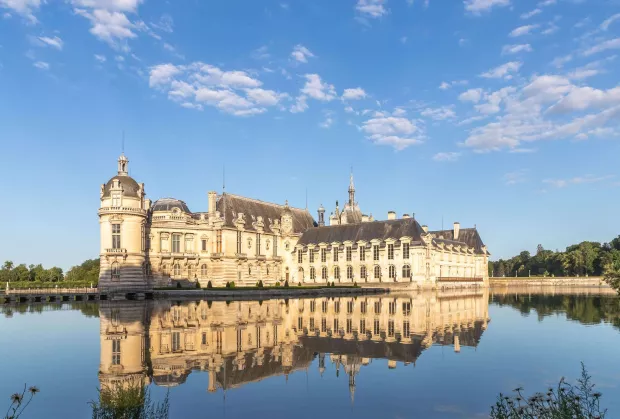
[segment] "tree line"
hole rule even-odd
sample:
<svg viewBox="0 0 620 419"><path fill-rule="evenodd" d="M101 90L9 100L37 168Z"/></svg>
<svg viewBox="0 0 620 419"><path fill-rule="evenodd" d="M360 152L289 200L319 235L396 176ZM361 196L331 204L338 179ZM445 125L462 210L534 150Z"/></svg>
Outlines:
<svg viewBox="0 0 620 419"><path fill-rule="evenodd" d="M65 274L61 268L57 267L46 269L40 264L27 266L23 264L15 266L12 261L5 261L0 271L0 283L3 284L7 282L40 282L44 283L51 282L80 282L98 284L100 258L85 260L81 265L74 266Z"/></svg>
<svg viewBox="0 0 620 419"><path fill-rule="evenodd" d="M536 253L533 257L529 251L523 251L518 255L506 260L490 261L488 267L490 276L496 277L511 276L525 277L530 276L601 276L620 267L620 235L607 243L586 241L567 247L565 251L553 251L544 249L542 245L538 244Z"/></svg>

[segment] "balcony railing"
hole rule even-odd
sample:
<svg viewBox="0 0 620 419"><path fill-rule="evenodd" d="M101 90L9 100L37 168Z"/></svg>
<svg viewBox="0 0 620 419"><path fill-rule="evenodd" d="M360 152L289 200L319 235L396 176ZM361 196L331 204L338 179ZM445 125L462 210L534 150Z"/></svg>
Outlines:
<svg viewBox="0 0 620 419"><path fill-rule="evenodd" d="M127 207L102 207L98 210L100 214L109 213L115 213L119 212L132 213L143 215L146 215L146 209Z"/></svg>
<svg viewBox="0 0 620 419"><path fill-rule="evenodd" d="M211 256L212 259L221 259L224 255L224 253L220 252L218 253L212 253Z"/></svg>
<svg viewBox="0 0 620 419"><path fill-rule="evenodd" d="M105 248L105 253L116 254L126 254L127 252L128 251L124 248L107 248L106 250Z"/></svg>
<svg viewBox="0 0 620 419"><path fill-rule="evenodd" d="M247 253L236 253L235 256L240 259L247 259Z"/></svg>

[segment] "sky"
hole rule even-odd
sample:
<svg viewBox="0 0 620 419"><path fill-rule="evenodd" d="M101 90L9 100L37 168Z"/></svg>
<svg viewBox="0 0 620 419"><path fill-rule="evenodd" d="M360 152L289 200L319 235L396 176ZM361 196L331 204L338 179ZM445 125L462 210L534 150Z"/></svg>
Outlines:
<svg viewBox="0 0 620 419"><path fill-rule="evenodd" d="M478 229L494 259L536 249L538 243L553 251L584 240L609 241L619 234L620 178L620 87L618 79L620 44L620 0L542 0L538 1L484 0L446 1L429 0L203 1L105 0L0 0L0 190L4 199L0 209L0 259L67 268L99 254L98 206L100 185L116 174L116 161L124 146L131 176L144 183L148 198L172 197L184 200L192 211L206 211L208 190L222 191L225 167L225 191L278 203L307 208L314 214L321 203L330 211L346 201L349 175L353 170L360 208L378 219L386 219L388 210L412 214L431 229L448 228L455 221Z"/></svg>

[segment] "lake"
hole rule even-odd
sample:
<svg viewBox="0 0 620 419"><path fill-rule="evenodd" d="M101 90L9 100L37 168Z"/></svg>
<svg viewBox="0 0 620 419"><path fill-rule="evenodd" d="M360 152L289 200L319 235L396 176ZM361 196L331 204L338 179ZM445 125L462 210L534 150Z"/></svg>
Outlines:
<svg viewBox="0 0 620 419"><path fill-rule="evenodd" d="M24 383L41 388L23 418L91 418L89 401L98 399L98 387L115 383L148 383L153 400L162 400L168 392L171 418L245 418L249 417L296 418L336 417L343 418L485 418L498 393L523 386L528 394L547 388L564 376L574 383L583 361L603 395L602 404L609 409L609 417L620 417L620 301L616 296L593 294L591 290L463 290L417 293L396 292L388 295L341 298L275 299L259 301L132 301L1 306L0 324L0 408L8 407L10 395L23 388Z"/></svg>

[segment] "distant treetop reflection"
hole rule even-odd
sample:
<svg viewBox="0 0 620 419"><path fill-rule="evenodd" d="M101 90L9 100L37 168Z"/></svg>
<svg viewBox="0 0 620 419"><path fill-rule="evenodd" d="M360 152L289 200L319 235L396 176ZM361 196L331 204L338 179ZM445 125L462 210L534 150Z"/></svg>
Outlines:
<svg viewBox="0 0 620 419"><path fill-rule="evenodd" d="M422 351L433 345L451 345L457 353L464 347L476 347L488 323L488 290L463 290L450 292L340 298L220 302L201 301L195 302L146 301L102 302L100 308L101 355L99 377L102 388L121 382L154 383L159 386L170 387L183 384L192 371L206 372L209 377L208 392L232 389L273 376L286 376L298 370L306 370L318 356L318 368L322 375L331 367L334 374L345 373L349 378L349 388L352 399L355 391L355 377L374 359L388 359L388 368L396 368L396 362L415 363Z"/></svg>

